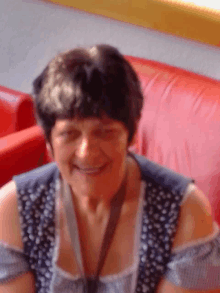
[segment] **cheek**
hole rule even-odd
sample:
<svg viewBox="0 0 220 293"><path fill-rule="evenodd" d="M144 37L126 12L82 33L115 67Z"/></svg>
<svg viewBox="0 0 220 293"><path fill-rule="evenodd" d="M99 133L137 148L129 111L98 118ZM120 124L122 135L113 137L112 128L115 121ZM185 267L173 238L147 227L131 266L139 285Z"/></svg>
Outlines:
<svg viewBox="0 0 220 293"><path fill-rule="evenodd" d="M117 142L117 144L115 144L115 149L117 152L123 156L126 152L127 154L128 144L128 139L127 135L123 135Z"/></svg>
<svg viewBox="0 0 220 293"><path fill-rule="evenodd" d="M54 157L55 161L59 164L61 164L68 161L70 158L73 152L73 146L69 145L65 145L58 142L54 145Z"/></svg>
<svg viewBox="0 0 220 293"><path fill-rule="evenodd" d="M100 146L100 150L101 150L100 154L105 154L106 156L107 157L116 163L118 163L122 161L126 155L127 153L127 142L122 139L117 141L102 143Z"/></svg>
<svg viewBox="0 0 220 293"><path fill-rule="evenodd" d="M114 143L108 148L109 152L107 153L109 158L111 158L111 160L113 163L114 168L114 172L120 172L123 167L125 162L126 162L127 152L127 142L126 137L122 137L121 139Z"/></svg>
<svg viewBox="0 0 220 293"><path fill-rule="evenodd" d="M63 147L58 149L54 149L54 160L55 160L59 170L62 175L62 177L69 181L71 173L71 169L72 155L71 155L72 153L70 149L66 147Z"/></svg>

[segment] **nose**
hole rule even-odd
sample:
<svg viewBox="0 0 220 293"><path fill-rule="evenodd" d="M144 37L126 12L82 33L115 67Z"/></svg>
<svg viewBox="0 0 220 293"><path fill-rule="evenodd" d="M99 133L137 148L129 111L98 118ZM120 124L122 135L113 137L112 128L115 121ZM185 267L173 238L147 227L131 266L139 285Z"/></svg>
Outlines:
<svg viewBox="0 0 220 293"><path fill-rule="evenodd" d="M96 142L93 138L87 137L83 137L80 141L76 151L76 155L79 160L80 158L80 161L85 163L85 159L87 163L91 162L97 155L97 140Z"/></svg>

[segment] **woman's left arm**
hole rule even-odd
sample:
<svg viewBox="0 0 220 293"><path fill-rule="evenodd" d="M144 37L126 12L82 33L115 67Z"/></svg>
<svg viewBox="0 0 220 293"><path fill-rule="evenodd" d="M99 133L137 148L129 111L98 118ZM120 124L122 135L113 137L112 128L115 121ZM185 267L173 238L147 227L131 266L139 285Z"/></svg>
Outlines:
<svg viewBox="0 0 220 293"><path fill-rule="evenodd" d="M200 291L202 290L189 290L176 286L167 280L166 279L162 279L157 290L157 293L220 293L220 289L210 290Z"/></svg>
<svg viewBox="0 0 220 293"><path fill-rule="evenodd" d="M209 202L205 195L196 187L188 196L181 206L180 218L176 235L174 240L173 249L175 249L189 245L195 243L196 240L201 240L205 238L213 233L214 224L213 219L211 213L211 207ZM160 283L158 288L157 293L194 293L202 293L200 292L209 293L220 293L220 288L215 290L207 290L203 291L199 290L192 290L186 289L176 286L167 280L168 279L163 278Z"/></svg>

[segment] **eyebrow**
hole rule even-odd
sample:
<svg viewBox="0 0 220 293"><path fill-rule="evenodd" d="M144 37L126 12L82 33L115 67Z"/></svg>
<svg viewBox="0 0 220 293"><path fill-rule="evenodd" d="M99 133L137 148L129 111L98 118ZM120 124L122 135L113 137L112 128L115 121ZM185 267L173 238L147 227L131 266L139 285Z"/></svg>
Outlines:
<svg viewBox="0 0 220 293"><path fill-rule="evenodd" d="M109 118L102 118L104 119L100 119L100 124L108 125L116 123L117 121L114 120Z"/></svg>
<svg viewBox="0 0 220 293"><path fill-rule="evenodd" d="M112 126L113 128L115 125L114 121L107 119L109 120L105 119L102 119L104 120L97 121L97 123L93 126L95 127L99 127L99 128ZM67 123L62 126L65 129L71 129L75 128L75 129L79 128L75 125L77 124Z"/></svg>

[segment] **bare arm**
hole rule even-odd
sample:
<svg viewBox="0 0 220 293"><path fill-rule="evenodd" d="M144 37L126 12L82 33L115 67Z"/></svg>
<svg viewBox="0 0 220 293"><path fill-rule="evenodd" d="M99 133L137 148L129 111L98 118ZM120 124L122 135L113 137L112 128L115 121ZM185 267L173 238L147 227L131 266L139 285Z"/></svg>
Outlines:
<svg viewBox="0 0 220 293"><path fill-rule="evenodd" d="M0 189L0 240L2 240L8 244L23 249L23 246L21 236L21 232L18 211L17 207L16 188L15 184L12 180ZM0 293L14 293L12 292L21 293L35 293L35 284L33 274L30 272L28 272L5 284L0 284Z"/></svg>
<svg viewBox="0 0 220 293"><path fill-rule="evenodd" d="M210 204L208 200L202 192L198 189L191 192L191 193L183 204L181 210L180 219L176 236L174 242L173 248L177 248L181 246L191 242L205 237L209 235L213 232L213 220L211 214L211 208ZM193 293L219 293L220 289L214 290L199 291L195 290L188 290L174 285L164 278L161 282L157 291L157 293Z"/></svg>
<svg viewBox="0 0 220 293"><path fill-rule="evenodd" d="M30 272L28 272L21 276L20 276L13 280L7 283L3 284L0 285L0 293L15 293L13 292L20 293L33 293L35 292L34 283L34 278L32 273Z"/></svg>

